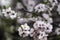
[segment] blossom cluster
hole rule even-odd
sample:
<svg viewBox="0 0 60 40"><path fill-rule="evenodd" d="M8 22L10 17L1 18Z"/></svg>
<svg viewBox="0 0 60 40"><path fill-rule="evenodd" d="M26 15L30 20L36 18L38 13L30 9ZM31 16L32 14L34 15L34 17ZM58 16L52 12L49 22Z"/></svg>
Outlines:
<svg viewBox="0 0 60 40"><path fill-rule="evenodd" d="M35 12L43 12L47 10L46 5L41 3L35 6Z"/></svg>
<svg viewBox="0 0 60 40"><path fill-rule="evenodd" d="M2 9L2 13L4 17L5 16L7 18L15 19L17 17L17 13L13 10L12 10L10 6L8 9Z"/></svg>
<svg viewBox="0 0 60 40"><path fill-rule="evenodd" d="M27 36L34 37L40 40L44 38L45 36L46 38L51 31L52 33L52 28L53 28L51 24L49 23L44 22L46 21L41 21L39 20L34 23L32 28L30 28L30 27L26 22L25 24L20 26L18 29L19 35L25 37Z"/></svg>

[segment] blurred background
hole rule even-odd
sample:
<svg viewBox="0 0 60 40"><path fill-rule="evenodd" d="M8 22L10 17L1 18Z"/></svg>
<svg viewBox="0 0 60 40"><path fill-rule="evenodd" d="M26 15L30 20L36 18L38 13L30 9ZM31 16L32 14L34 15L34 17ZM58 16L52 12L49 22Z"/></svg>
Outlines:
<svg viewBox="0 0 60 40"><path fill-rule="evenodd" d="M6 7L6 8L11 7L14 11L16 11L18 14L19 17L28 17L28 18L31 17L31 14L30 14L31 13L29 9L27 10L27 7L30 7L28 6L28 0L0 0L0 40L33 40L33 38L30 37L27 37L27 38L23 38L18 35L18 32L16 31L17 26L22 25L17 23L16 23L16 20L12 20L12 21L10 20L9 21L5 20L5 19L1 18L2 15L1 15L3 7ZM51 34L49 34L49 36L48 36L48 40L60 40L60 35L57 35L58 33L60 34L60 0L57 0L58 2L57 6L54 6L54 9L51 11L52 12L52 19L53 19L53 23L52 24L53 25L53 32ZM35 1L35 5L39 4L39 3L42 3L47 0L34 0ZM56 27L59 31L57 32L57 34L55 33ZM32 25L34 22L31 22L31 23L30 22L28 24ZM58 11L57 11L57 8L58 8ZM13 31L11 31L13 29ZM28 13L28 14L25 14ZM29 11L28 10L29 10ZM32 12L33 13L33 12ZM36 14L35 14L36 15ZM7 22L7 23L6 23Z"/></svg>

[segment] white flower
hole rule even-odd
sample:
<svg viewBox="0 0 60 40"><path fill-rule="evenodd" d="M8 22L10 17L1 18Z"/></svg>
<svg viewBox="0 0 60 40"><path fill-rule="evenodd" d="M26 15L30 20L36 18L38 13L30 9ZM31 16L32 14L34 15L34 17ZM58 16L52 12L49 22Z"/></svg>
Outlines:
<svg viewBox="0 0 60 40"><path fill-rule="evenodd" d="M34 29L32 27L30 30L30 37L33 37L34 33Z"/></svg>
<svg viewBox="0 0 60 40"><path fill-rule="evenodd" d="M24 34L21 36L25 37L29 35L30 33L30 28L27 24L26 22L23 26L22 24L20 29L21 33L18 35ZM21 31L21 29L22 29L22 30Z"/></svg>
<svg viewBox="0 0 60 40"><path fill-rule="evenodd" d="M11 13L9 15L11 19L13 19L17 17L17 13L14 12L16 11L11 11Z"/></svg>
<svg viewBox="0 0 60 40"><path fill-rule="evenodd" d="M55 0L55 3L59 3L57 2L59 1Z"/></svg>
<svg viewBox="0 0 60 40"><path fill-rule="evenodd" d="M19 26L18 31L20 36L22 36L23 32L22 28L20 27Z"/></svg>
<svg viewBox="0 0 60 40"><path fill-rule="evenodd" d="M35 12L39 11L37 12L43 12L47 10L46 6L44 5L46 4L37 4L39 5L35 6L34 10L35 8Z"/></svg>
<svg viewBox="0 0 60 40"><path fill-rule="evenodd" d="M9 14L11 13L11 8L10 7L7 9L2 9L2 14L7 18L9 18Z"/></svg>
<svg viewBox="0 0 60 40"><path fill-rule="evenodd" d="M40 40L47 40L47 37L44 37Z"/></svg>
<svg viewBox="0 0 60 40"><path fill-rule="evenodd" d="M58 1L56 0L49 0L52 6L53 9L56 4L57 6Z"/></svg>
<svg viewBox="0 0 60 40"><path fill-rule="evenodd" d="M45 32L41 32L40 30L39 34L40 33L38 37L38 39L43 39L41 38L45 37Z"/></svg>
<svg viewBox="0 0 60 40"><path fill-rule="evenodd" d="M60 35L60 28L56 28L55 32L56 32L57 35Z"/></svg>
<svg viewBox="0 0 60 40"><path fill-rule="evenodd" d="M48 15L50 14L43 13L42 15L45 20L47 20L48 23L53 23L53 19Z"/></svg>
<svg viewBox="0 0 60 40"><path fill-rule="evenodd" d="M47 23L45 32L49 33L52 32L53 27L52 26L50 23Z"/></svg>
<svg viewBox="0 0 60 40"><path fill-rule="evenodd" d="M45 18L47 20L49 17L49 15L45 13L42 14L43 18Z"/></svg>
<svg viewBox="0 0 60 40"><path fill-rule="evenodd" d="M36 21L33 26L36 31L38 28L44 28L45 30L46 24L44 21Z"/></svg>
<svg viewBox="0 0 60 40"><path fill-rule="evenodd" d="M32 27L30 30L30 33L33 33L34 31L34 29Z"/></svg>
<svg viewBox="0 0 60 40"><path fill-rule="evenodd" d="M2 13L6 18L10 18L13 19L17 17L17 13L11 9L11 7L10 7L6 9L4 9L3 8Z"/></svg>
<svg viewBox="0 0 60 40"><path fill-rule="evenodd" d="M23 37L27 37L29 35L25 33L24 32Z"/></svg>
<svg viewBox="0 0 60 40"><path fill-rule="evenodd" d="M19 35L25 37L29 35L30 34L30 30L29 32L30 28L26 25L28 24L23 24L25 25L20 25L22 26L18 28Z"/></svg>
<svg viewBox="0 0 60 40"><path fill-rule="evenodd" d="M22 29L25 30L30 30L30 28L27 24L26 22L24 25L21 25Z"/></svg>
<svg viewBox="0 0 60 40"><path fill-rule="evenodd" d="M38 34L39 33L41 34L37 37L40 39L46 36L47 36L49 35L45 33L49 33L52 32L52 28L53 28L51 24L49 23L44 22L46 21L36 21L33 26L35 31L36 29Z"/></svg>
<svg viewBox="0 0 60 40"><path fill-rule="evenodd" d="M57 0L49 0L49 2L54 3L58 3Z"/></svg>
<svg viewBox="0 0 60 40"><path fill-rule="evenodd" d="M23 33L24 33L23 36L24 37L28 36L30 33L28 30L24 30Z"/></svg>
<svg viewBox="0 0 60 40"><path fill-rule="evenodd" d="M58 1L56 0L47 0L51 3L49 4L53 7L49 7L50 11L52 11L52 10L58 3Z"/></svg>

